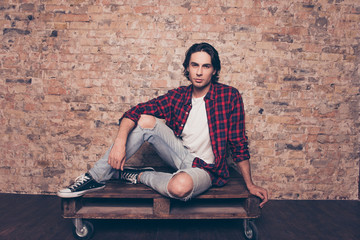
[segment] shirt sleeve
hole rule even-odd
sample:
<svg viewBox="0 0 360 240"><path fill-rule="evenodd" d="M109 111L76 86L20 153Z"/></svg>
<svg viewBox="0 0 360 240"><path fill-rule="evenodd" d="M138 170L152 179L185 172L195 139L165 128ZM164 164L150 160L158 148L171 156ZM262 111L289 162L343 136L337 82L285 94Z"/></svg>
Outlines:
<svg viewBox="0 0 360 240"><path fill-rule="evenodd" d="M158 118L169 118L169 116L166 116L171 113L170 108L170 91L166 94L158 97L148 101L148 102L141 103L135 106L123 114L124 115L120 118L119 123L120 123L123 118L128 118L137 123L141 115L144 114L150 115L154 116Z"/></svg>
<svg viewBox="0 0 360 240"><path fill-rule="evenodd" d="M229 135L228 137L229 141L229 145L232 155L233 161L238 162L250 159L250 156L248 146L248 139L246 135L245 128L245 118L244 107L241 95L238 91L234 91L231 106L232 110L230 115L229 122Z"/></svg>

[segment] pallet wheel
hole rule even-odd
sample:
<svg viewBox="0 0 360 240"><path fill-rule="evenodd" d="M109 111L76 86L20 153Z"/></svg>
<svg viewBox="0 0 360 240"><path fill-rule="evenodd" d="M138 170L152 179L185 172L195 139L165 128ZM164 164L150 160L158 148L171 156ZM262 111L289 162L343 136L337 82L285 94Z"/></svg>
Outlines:
<svg viewBox="0 0 360 240"><path fill-rule="evenodd" d="M94 233L94 227L92 223L88 221L80 219L76 219L74 220L73 235L76 239L85 240L91 239Z"/></svg>
<svg viewBox="0 0 360 240"><path fill-rule="evenodd" d="M244 234L246 238L246 239L251 240L258 240L258 231L256 226L254 222L248 219L244 219L243 223L244 229Z"/></svg>

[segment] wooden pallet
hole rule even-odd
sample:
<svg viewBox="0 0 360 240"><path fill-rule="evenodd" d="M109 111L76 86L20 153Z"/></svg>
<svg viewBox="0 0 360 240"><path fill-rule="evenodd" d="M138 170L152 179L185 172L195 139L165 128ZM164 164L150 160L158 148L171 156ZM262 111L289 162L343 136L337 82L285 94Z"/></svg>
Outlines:
<svg viewBox="0 0 360 240"><path fill-rule="evenodd" d="M249 193L241 176L232 170L231 174L232 176L229 183L222 188L213 187L203 194L195 198L185 202L164 197L145 185L141 184L135 185L113 180L109 181L104 189L94 192L89 193L79 198L62 198L62 210L64 218L85 219L252 219L260 216L259 199Z"/></svg>

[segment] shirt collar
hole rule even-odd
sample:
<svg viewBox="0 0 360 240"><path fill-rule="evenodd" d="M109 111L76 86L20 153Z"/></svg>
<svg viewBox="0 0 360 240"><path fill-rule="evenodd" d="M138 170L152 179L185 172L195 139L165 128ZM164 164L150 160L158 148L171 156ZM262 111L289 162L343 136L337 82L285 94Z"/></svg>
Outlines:
<svg viewBox="0 0 360 240"><path fill-rule="evenodd" d="M210 85L210 89L209 90L205 96L205 100L206 99L214 100L215 98L215 86L212 82Z"/></svg>
<svg viewBox="0 0 360 240"><path fill-rule="evenodd" d="M187 88L186 95L185 93L185 98L184 100L186 101L184 101L186 105L190 105L191 104L192 94L192 85L189 85Z"/></svg>
<svg viewBox="0 0 360 240"><path fill-rule="evenodd" d="M205 95L204 99L208 99L213 100L215 99L215 84L211 83L210 83L210 88L206 95ZM193 89L192 85L193 84L189 85L185 96L185 103L187 104L191 104L192 95Z"/></svg>

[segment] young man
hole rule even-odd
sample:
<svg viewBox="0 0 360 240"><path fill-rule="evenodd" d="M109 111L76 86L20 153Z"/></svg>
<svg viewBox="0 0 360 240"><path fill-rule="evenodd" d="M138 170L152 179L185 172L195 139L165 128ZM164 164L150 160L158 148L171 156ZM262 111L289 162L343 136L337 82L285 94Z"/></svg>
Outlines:
<svg viewBox="0 0 360 240"><path fill-rule="evenodd" d="M183 64L184 68L184 74L192 85L171 90L165 95L137 105L125 113L120 120L120 126L114 144L89 172L77 178L74 184L58 192L58 196L66 198L80 196L87 192L103 188L105 183L120 169L120 178L135 184L140 182L154 189L163 195L185 201L202 193L212 186L221 186L227 183L229 174L226 158L228 146L230 147L233 159L239 167L249 191L262 199L261 208L268 200L268 194L266 190L253 184L251 177L247 139L245 132L245 120L243 103L240 94L235 88L218 83L219 74L221 67L219 56L215 48L206 42L192 45L188 50ZM150 168L136 169L124 168L125 163L140 147L146 141L152 144L161 158L175 169L174 173L157 172ZM161 119L165 119L165 123Z"/></svg>

